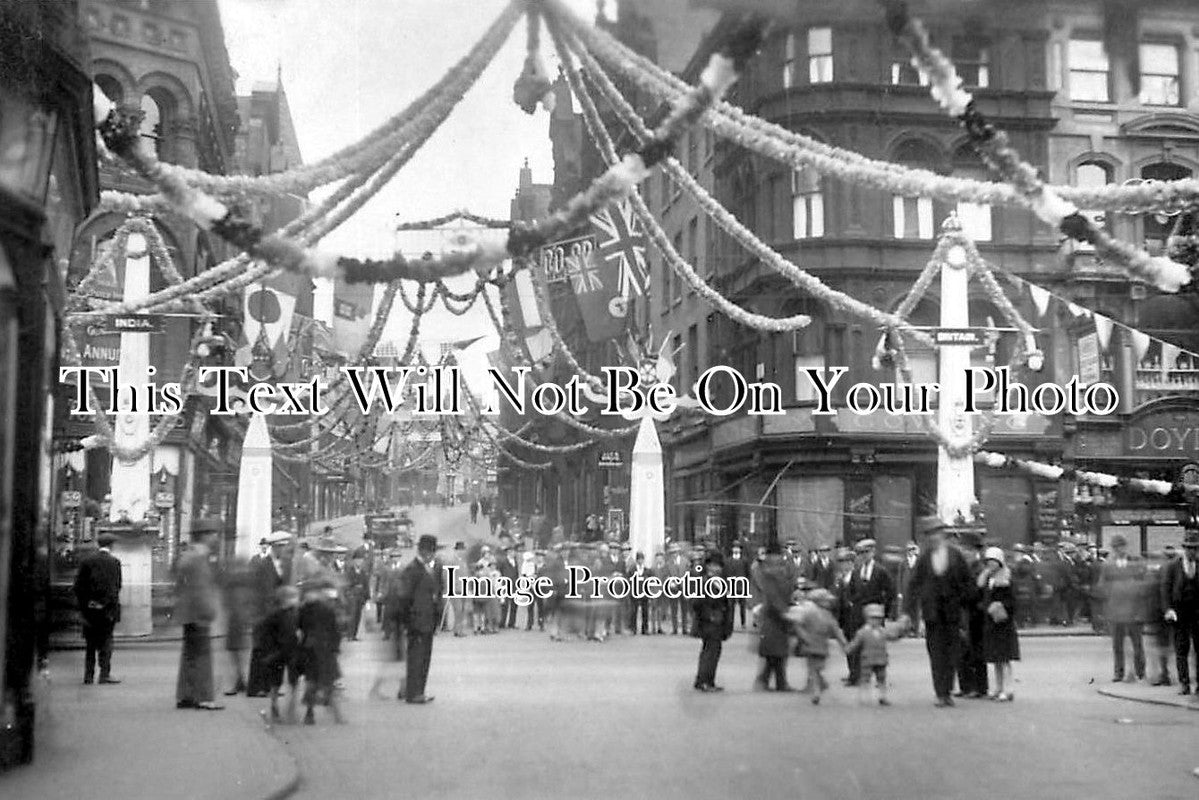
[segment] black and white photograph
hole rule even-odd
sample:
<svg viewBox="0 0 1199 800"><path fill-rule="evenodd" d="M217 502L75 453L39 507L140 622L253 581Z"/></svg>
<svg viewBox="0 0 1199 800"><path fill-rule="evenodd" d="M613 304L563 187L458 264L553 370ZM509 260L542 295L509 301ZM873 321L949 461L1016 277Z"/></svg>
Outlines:
<svg viewBox="0 0 1199 800"><path fill-rule="evenodd" d="M1199 796L1199 140L1199 0L0 0L0 797L31 800L754 799L804 800L1187 799Z"/></svg>

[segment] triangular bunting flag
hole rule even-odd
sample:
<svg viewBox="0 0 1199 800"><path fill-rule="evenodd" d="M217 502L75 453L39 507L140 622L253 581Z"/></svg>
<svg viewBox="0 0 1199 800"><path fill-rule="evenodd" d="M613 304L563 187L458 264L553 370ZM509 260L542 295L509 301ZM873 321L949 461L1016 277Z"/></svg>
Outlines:
<svg viewBox="0 0 1199 800"><path fill-rule="evenodd" d="M1043 317L1047 311L1051 296L1050 292L1039 286L1028 284L1028 288L1039 318Z"/></svg>
<svg viewBox="0 0 1199 800"><path fill-rule="evenodd" d="M1113 321L1101 314L1096 313L1093 317L1099 344L1102 351L1106 352L1108 349L1113 328Z"/></svg>
<svg viewBox="0 0 1199 800"><path fill-rule="evenodd" d="M1138 362L1142 361L1149 350L1150 342L1150 336L1140 331L1133 329L1129 329L1135 355Z"/></svg>

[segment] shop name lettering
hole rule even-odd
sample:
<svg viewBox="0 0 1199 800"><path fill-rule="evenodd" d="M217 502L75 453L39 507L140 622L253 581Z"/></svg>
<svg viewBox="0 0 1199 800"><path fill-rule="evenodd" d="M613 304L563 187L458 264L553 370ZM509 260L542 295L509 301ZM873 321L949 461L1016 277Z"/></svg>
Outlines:
<svg viewBox="0 0 1199 800"><path fill-rule="evenodd" d="M1156 427L1149 429L1131 426L1127 431L1127 446L1129 451L1155 450L1160 451L1199 452L1199 427L1171 426L1173 427Z"/></svg>
<svg viewBox="0 0 1199 800"><path fill-rule="evenodd" d="M529 381L529 367L512 368L511 375L493 367L486 371L497 397L518 415L528 413L585 415L592 410L584 401L597 402L600 415L618 415L647 409L658 414L671 414L679 405L679 396L669 383L645 384L638 369L623 366L601 368L602 393L586 387L577 375L563 385ZM377 409L392 414L402 409L418 415L457 415L465 413L465 383L459 366L407 367L341 367L350 396L365 415ZM963 413L981 412L980 400L997 413L1109 415L1118 407L1116 388L1104 382L1081 386L1077 375L1064 385L1046 383L1031 387L1013 380L1008 368L966 368ZM214 414L233 414L249 412L279 415L323 415L330 409L324 401L327 387L318 377L305 382L250 382L246 368L206 365L197 370L198 380L215 399ZM60 381L75 383L74 415L93 415L91 381L96 378L115 388L103 413L177 413L183 405L179 383L122 384L116 367L68 367L60 369ZM691 390L696 406L711 415L725 416L742 411L752 416L785 414L781 386L771 382L750 382L729 366L713 366L700 375ZM857 383L846 388L844 406L862 416L882 411L893 415L934 414L941 387L938 383ZM835 415L834 396L849 369L834 366L826 370L804 368L797 379L810 381L815 397L814 415ZM490 404L481 410L488 416L500 411Z"/></svg>

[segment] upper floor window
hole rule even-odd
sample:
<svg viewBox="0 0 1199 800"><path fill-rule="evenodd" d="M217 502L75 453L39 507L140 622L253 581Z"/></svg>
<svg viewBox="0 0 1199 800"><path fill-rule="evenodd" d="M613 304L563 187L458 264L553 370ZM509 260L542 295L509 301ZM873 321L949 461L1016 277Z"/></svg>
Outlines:
<svg viewBox="0 0 1199 800"><path fill-rule="evenodd" d="M149 141L156 155L161 156L161 144L163 132L163 111L156 99L147 94L141 98L140 108L143 114L139 129L139 134Z"/></svg>
<svg viewBox="0 0 1199 800"><path fill-rule="evenodd" d="M674 275L672 268L664 256L661 265L660 295L661 309L662 313L666 313L669 309L673 292ZM680 250L681 242L681 235L676 235L674 243L676 251Z"/></svg>
<svg viewBox="0 0 1199 800"><path fill-rule="evenodd" d="M959 201L956 207L956 212L964 233L976 242L987 242L992 240L992 211L989 205ZM954 155L953 176L983 181L989 178L987 171L969 145L964 145Z"/></svg>
<svg viewBox="0 0 1199 800"><path fill-rule="evenodd" d="M794 74L797 47L796 34L792 32L786 36L784 43L783 75L782 76L784 88L790 88L795 85Z"/></svg>
<svg viewBox="0 0 1199 800"><path fill-rule="evenodd" d="M833 81L833 56L832 33L831 28L825 27L809 28L807 34L809 74L809 82L813 84Z"/></svg>
<svg viewBox="0 0 1199 800"><path fill-rule="evenodd" d="M958 73L962 79L965 86L979 88L987 88L990 83L990 67L989 50L985 45L974 39L963 38L954 40L953 45L953 59Z"/></svg>
<svg viewBox="0 0 1199 800"><path fill-rule="evenodd" d="M1164 252L1167 240L1174 226L1177 214L1159 213L1148 213L1142 217L1145 247L1154 255ZM1174 163L1160 162L1144 166L1141 170L1141 178L1146 180L1171 181L1186 179L1192 176L1191 170L1184 166Z"/></svg>
<svg viewBox="0 0 1199 800"><path fill-rule="evenodd" d="M1110 165L1099 161L1090 161L1079 164L1076 170L1075 185L1081 188L1096 189L1111 183L1113 179L1113 171ZM1104 227L1106 220L1103 210L1081 210L1082 214L1087 217L1098 227ZM1085 242L1074 242L1073 246L1074 252L1094 252L1094 246Z"/></svg>
<svg viewBox="0 0 1199 800"><path fill-rule="evenodd" d="M1179 80L1180 65L1179 52L1177 46L1166 44L1144 44L1139 45L1140 75L1141 85L1140 102L1147 105L1178 106L1180 101Z"/></svg>
<svg viewBox="0 0 1199 800"><path fill-rule="evenodd" d="M793 227L793 239L800 239L824 236L824 206L819 174L811 169L792 171L791 184Z"/></svg>
<svg viewBox="0 0 1199 800"><path fill-rule="evenodd" d="M1110 102L1109 60L1102 41L1086 39L1070 39L1068 52L1069 78L1069 93L1072 100L1100 102Z"/></svg>
<svg viewBox="0 0 1199 800"><path fill-rule="evenodd" d="M927 74L919 70L905 54L898 54L891 63L891 70L890 81L892 85L927 86L929 82Z"/></svg>
<svg viewBox="0 0 1199 800"><path fill-rule="evenodd" d="M934 211L932 199L926 196L918 197L895 195L892 202L893 220L893 235L897 238L909 238L932 239L934 235ZM911 139L900 144L893 153L892 161L907 166L936 172L940 172L942 156L931 143L916 139Z"/></svg>

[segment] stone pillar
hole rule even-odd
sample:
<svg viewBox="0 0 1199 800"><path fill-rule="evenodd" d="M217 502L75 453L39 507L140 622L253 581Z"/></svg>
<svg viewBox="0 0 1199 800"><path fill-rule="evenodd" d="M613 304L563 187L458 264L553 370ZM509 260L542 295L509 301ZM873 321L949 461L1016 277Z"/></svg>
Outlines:
<svg viewBox="0 0 1199 800"><path fill-rule="evenodd" d="M951 441L964 441L972 435L973 420L963 409L966 401L964 375L970 364L971 347L967 345L941 345L939 351L939 380L941 390L937 424ZM975 501L974 468L972 455L951 455L943 446L938 451L937 496L937 512L942 521L952 524L959 519L972 523ZM948 249L945 262L941 268L940 326L944 328L968 328L968 267L965 249L955 244ZM942 228L948 231L957 227L956 217L951 217Z"/></svg>
<svg viewBox="0 0 1199 800"><path fill-rule="evenodd" d="M168 130L164 132L168 142L168 148L163 154L164 159L181 166L191 168L198 168L199 164L197 143L199 124L197 119L193 117L174 119L166 126Z"/></svg>

